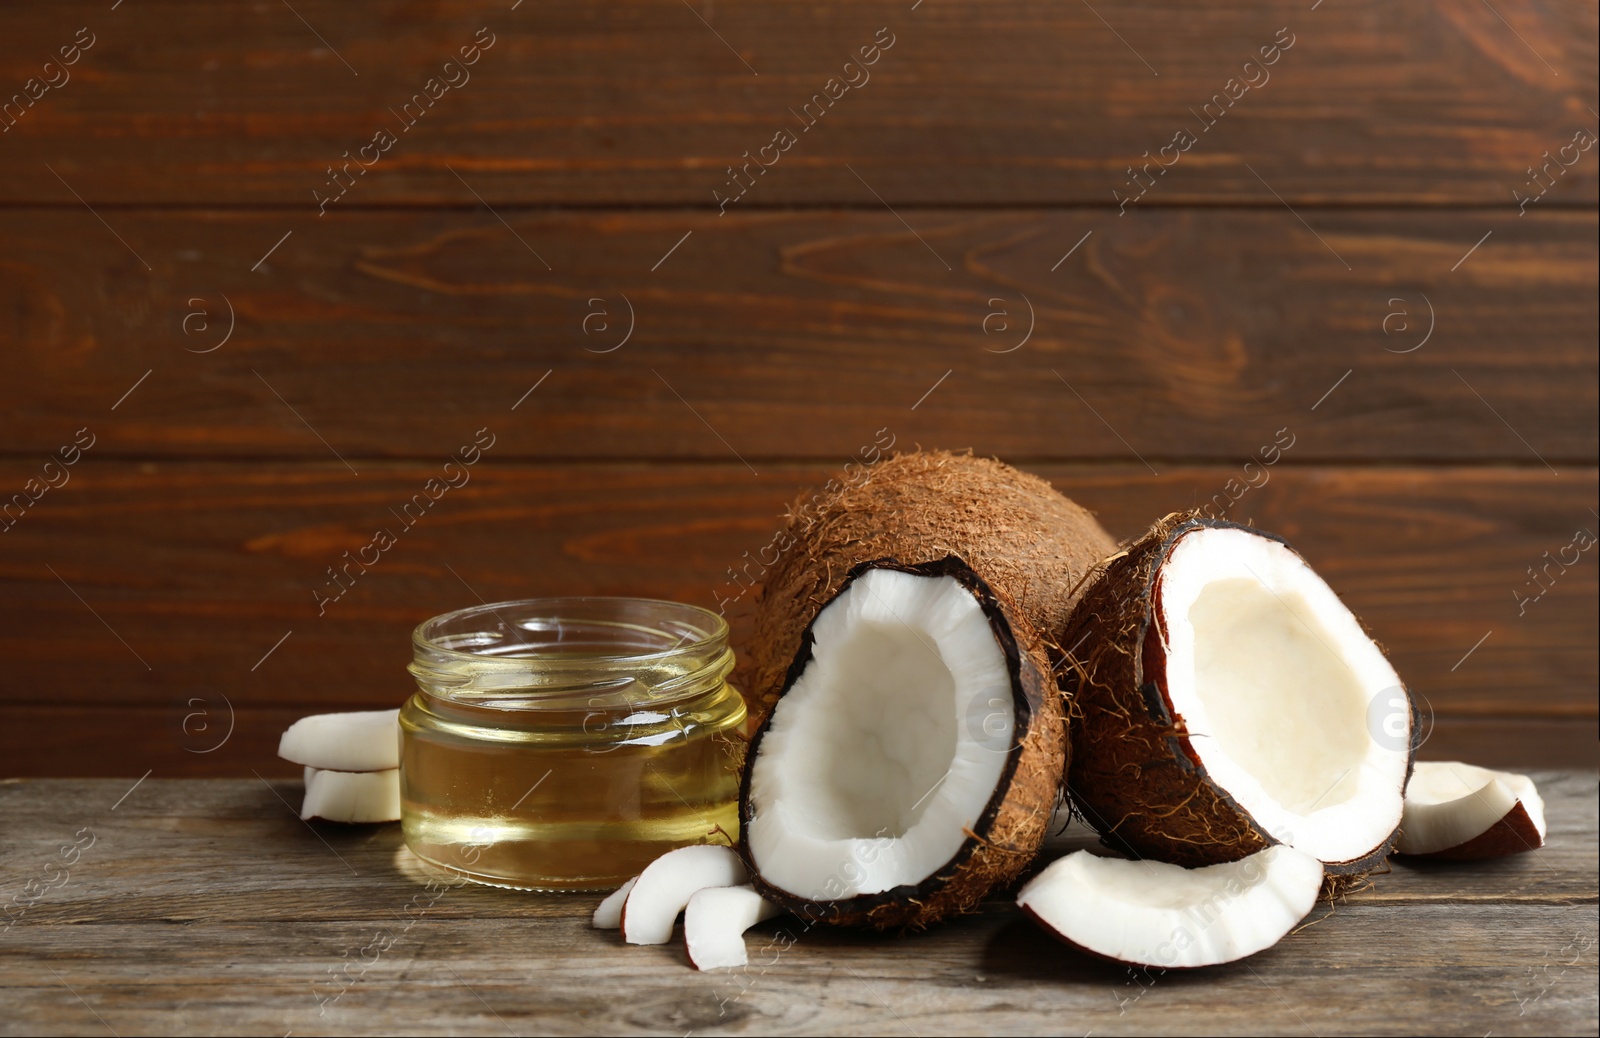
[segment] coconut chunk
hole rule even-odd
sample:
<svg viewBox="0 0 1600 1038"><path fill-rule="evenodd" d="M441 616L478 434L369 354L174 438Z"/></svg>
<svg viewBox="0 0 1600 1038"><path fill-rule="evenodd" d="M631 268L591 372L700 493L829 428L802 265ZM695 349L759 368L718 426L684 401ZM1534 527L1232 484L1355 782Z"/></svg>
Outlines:
<svg viewBox="0 0 1600 1038"><path fill-rule="evenodd" d="M1191 869L1167 863L1097 857L1086 851L1075 852L1053 863L1021 889L1017 902L1029 915L1062 940L1098 956L1128 964L1171 969L1193 968L1238 960L1273 946L1312 910L1323 882L1323 866L1316 858L1280 844L1232 862Z"/></svg>
<svg viewBox="0 0 1600 1038"><path fill-rule="evenodd" d="M746 965L748 960L743 934L750 926L781 913L779 907L761 897L751 885L699 889L690 899L684 912L684 934L687 953L691 964L698 970L733 968Z"/></svg>
<svg viewBox="0 0 1600 1038"><path fill-rule="evenodd" d="M624 899L621 920L623 939L630 944L663 944L670 941L676 917L684 910L693 894L704 888L731 886L743 883L749 878L744 863L732 849L724 846L697 845L675 849L659 857L643 870Z"/></svg>
<svg viewBox="0 0 1600 1038"><path fill-rule="evenodd" d="M308 716L295 722L281 735L278 753L280 757L315 769L349 772L371 772L399 768L399 744L398 709L376 711L334 713Z"/></svg>
<svg viewBox="0 0 1600 1038"><path fill-rule="evenodd" d="M1402 854L1467 860L1496 857L1543 847L1546 830L1543 803L1532 780L1525 775L1491 770L1459 762L1418 762L1406 791L1401 837L1395 851Z"/></svg>
<svg viewBox="0 0 1600 1038"><path fill-rule="evenodd" d="M620 887L601 901L594 911L592 918L592 927L600 929L616 929L621 926L623 907L629 894L640 879L636 876L628 880Z"/></svg>
<svg viewBox="0 0 1600 1038"><path fill-rule="evenodd" d="M401 790L398 770L351 772L305 768L305 795L301 812L301 819L319 818L329 821L349 823L370 823L396 821L400 818Z"/></svg>

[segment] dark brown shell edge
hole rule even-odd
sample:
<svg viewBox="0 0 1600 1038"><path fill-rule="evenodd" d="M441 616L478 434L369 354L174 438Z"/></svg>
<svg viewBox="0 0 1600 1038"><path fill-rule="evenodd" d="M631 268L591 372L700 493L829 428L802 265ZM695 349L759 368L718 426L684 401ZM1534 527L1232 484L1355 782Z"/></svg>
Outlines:
<svg viewBox="0 0 1600 1038"><path fill-rule="evenodd" d="M1068 747L1061 702L1044 643L1003 592L994 590L957 555L927 562L909 565L888 558L856 564L833 598L818 610L818 615L868 570L886 568L926 576L949 576L976 597L1005 656L1015 705L1014 741L991 798L957 853L920 883L835 901L818 901L796 896L763 880L745 834L751 817L750 773L771 720L770 710L752 739L744 767L740 798L741 852L752 872L752 882L761 894L806 922L884 930L920 930L951 914L972 911L988 892L1015 881L1035 858L1054 809ZM811 660L815 618L805 629L800 651L791 665L779 697L786 693Z"/></svg>
<svg viewBox="0 0 1600 1038"><path fill-rule="evenodd" d="M1103 843L1124 853L1194 867L1236 860L1279 842L1206 773L1180 719L1176 720L1164 679L1162 632L1156 622L1160 571L1179 539L1199 529L1240 529L1293 548L1281 537L1238 523L1187 513L1172 513L1104 565L1104 571L1077 606L1060 644L1081 648L1069 660L1062 684L1072 705L1073 756L1067 775L1067 791L1079 815L1101 835ZM1368 853L1352 861L1325 863L1324 899L1344 894L1384 865L1399 836L1398 827ZM1407 781L1413 768L1420 731L1420 711L1407 690L1412 722Z"/></svg>

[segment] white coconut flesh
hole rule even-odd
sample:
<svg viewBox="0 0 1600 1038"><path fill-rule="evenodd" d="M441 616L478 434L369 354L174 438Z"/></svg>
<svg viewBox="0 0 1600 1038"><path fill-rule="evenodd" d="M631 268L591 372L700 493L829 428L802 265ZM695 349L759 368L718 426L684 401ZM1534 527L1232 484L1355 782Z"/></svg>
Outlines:
<svg viewBox="0 0 1600 1038"><path fill-rule="evenodd" d="M1051 864L1020 891L1017 902L1040 923L1064 939L1095 954L1121 962L1161 968L1190 968L1234 961L1273 946L1312 910L1321 888L1324 871L1320 860L1279 844L1233 862L1192 869L1161 862L1096 857L1086 851L1077 851Z"/></svg>
<svg viewBox="0 0 1600 1038"><path fill-rule="evenodd" d="M1543 803L1532 780L1525 775L1496 771L1458 762L1418 762L1407 787L1401 837L1396 850L1405 854L1431 854L1457 847L1483 834L1521 805L1537 832L1539 841L1529 847L1541 846L1546 833Z"/></svg>
<svg viewBox="0 0 1600 1038"><path fill-rule="evenodd" d="M639 880L637 876L626 881L622 886L602 900L592 915L592 927L599 929L616 929L621 926L623 907L628 896Z"/></svg>
<svg viewBox="0 0 1600 1038"><path fill-rule="evenodd" d="M920 883L955 856L987 806L1003 773L1015 726L1015 703L1006 658L987 617L973 593L954 578L872 568L859 576L814 619L810 660L775 707L750 772L746 837L756 871L767 885L813 901L836 901Z"/></svg>
<svg viewBox="0 0 1600 1038"><path fill-rule="evenodd" d="M347 772L366 772L399 768L399 740L398 709L385 710L312 715L296 721L280 737L279 756L292 762L317 769Z"/></svg>
<svg viewBox="0 0 1600 1038"><path fill-rule="evenodd" d="M632 883L632 887L624 897L620 920L623 939L630 944L663 944L670 941L676 919L696 892L705 888L737 885L746 882L749 873L734 850L724 846L694 845L667 852L647 866Z"/></svg>
<svg viewBox="0 0 1600 1038"><path fill-rule="evenodd" d="M347 772L305 767L304 772L304 798L301 813L301 819L319 818L328 821L348 823L372 823L396 821L400 818L401 794L398 770Z"/></svg>
<svg viewBox="0 0 1600 1038"><path fill-rule="evenodd" d="M1183 535L1172 548L1159 577L1159 606L1166 639L1167 693L1208 776L1274 837L1329 863L1357 861L1383 843L1400 823L1412 723L1408 702L1396 672L1339 597L1299 556L1280 542L1240 529L1208 528Z"/></svg>
<svg viewBox="0 0 1600 1038"><path fill-rule="evenodd" d="M749 927L779 914L780 908L763 898L749 885L701 889L693 895L685 908L683 929L687 954L692 966L700 970L741 967L747 964L748 956L743 935Z"/></svg>

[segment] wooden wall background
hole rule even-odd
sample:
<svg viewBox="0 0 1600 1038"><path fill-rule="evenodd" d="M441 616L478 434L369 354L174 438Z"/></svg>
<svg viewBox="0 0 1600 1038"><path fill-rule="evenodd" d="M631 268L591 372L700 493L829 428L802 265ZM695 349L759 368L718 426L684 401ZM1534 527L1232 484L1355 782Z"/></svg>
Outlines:
<svg viewBox="0 0 1600 1038"><path fill-rule="evenodd" d="M791 498L877 438L995 454L1046 476L1127 536L1164 512L1212 499L1283 428L1295 443L1229 513L1289 535L1374 629L1435 718L1425 754L1512 765L1595 764L1597 553L1572 547L1596 528L1597 151L1563 145L1596 139L1596 6L1579 2L1300 0L1218 9L1160 0L845 3L579 2L137 3L8 3L0 13L0 234L0 499L56 481L0 532L0 772L19 775L274 774L276 733L300 713L394 704L407 693L408 630L430 614L482 600L574 592L661 595L714 606ZM470 474L320 616L313 592L482 428L495 440ZM796 139L723 213L712 192L783 129ZM1195 141L1124 213L1113 195L1181 129ZM396 138L323 214L314 194L381 129ZM859 81L804 133L796 112L847 74ZM402 104L447 75L459 83L401 130ZM1256 82L1206 131L1197 114L1245 77ZM844 65L875 39L892 42L864 72ZM467 69L444 65L475 38L490 44ZM1293 41L1268 68L1244 65L1277 39ZM48 464L74 438L93 444L69 467Z"/></svg>

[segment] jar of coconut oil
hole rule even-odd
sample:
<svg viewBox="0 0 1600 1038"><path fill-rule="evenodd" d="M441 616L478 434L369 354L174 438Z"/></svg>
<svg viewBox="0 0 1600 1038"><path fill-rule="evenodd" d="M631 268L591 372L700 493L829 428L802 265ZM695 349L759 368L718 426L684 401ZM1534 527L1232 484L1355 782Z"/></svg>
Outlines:
<svg viewBox="0 0 1600 1038"><path fill-rule="evenodd" d="M665 851L690 844L737 840L738 770L746 712L741 696L725 681L734 663L723 618L699 607L647 599L575 597L538 599L472 607L436 617L414 630L412 673L418 689L400 711L403 833L411 852L437 866L483 883L536 890L580 890L616 887Z"/></svg>

